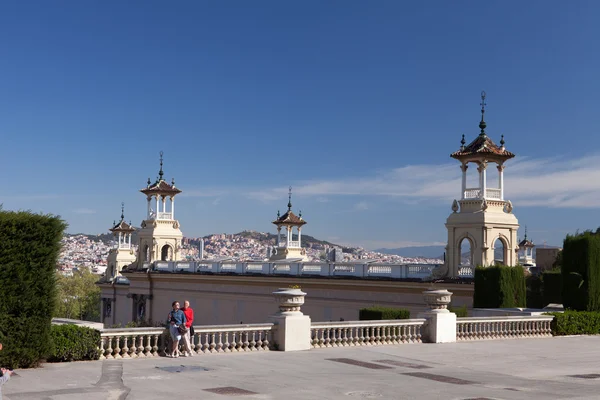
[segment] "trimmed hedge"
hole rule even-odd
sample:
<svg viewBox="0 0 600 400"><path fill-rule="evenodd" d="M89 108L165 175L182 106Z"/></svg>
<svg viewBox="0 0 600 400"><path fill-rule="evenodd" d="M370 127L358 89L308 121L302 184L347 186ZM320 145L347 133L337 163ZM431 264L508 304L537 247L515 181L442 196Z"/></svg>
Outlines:
<svg viewBox="0 0 600 400"><path fill-rule="evenodd" d="M456 314L457 318L469 317L468 316L468 312L466 304L460 307L455 307L451 305L448 308L450 312L452 312Z"/></svg>
<svg viewBox="0 0 600 400"><path fill-rule="evenodd" d="M376 306L372 306L374 307L364 308L359 310L359 320L381 320L404 319L410 319L410 312L408 309L388 307Z"/></svg>
<svg viewBox="0 0 600 400"><path fill-rule="evenodd" d="M569 235L565 238L563 246L562 263L562 274L563 286L562 295L564 308L582 311L600 311L600 235L588 231L574 236Z"/></svg>
<svg viewBox="0 0 600 400"><path fill-rule="evenodd" d="M51 319L55 309L56 288L55 271L61 247L60 242L66 224L57 217L26 212L0 211L0 341L4 347L0 355L0 363L3 367L18 368L35 366L51 352Z"/></svg>
<svg viewBox="0 0 600 400"><path fill-rule="evenodd" d="M479 267L475 268L474 285L474 308L503 308L526 307L526 287L523 267L515 267L501 266Z"/></svg>
<svg viewBox="0 0 600 400"><path fill-rule="evenodd" d="M563 313L548 313L548 315L552 315L556 318L552 322L552 334L556 336L567 335L593 335L600 334L600 312L586 311L570 311L568 310Z"/></svg>
<svg viewBox="0 0 600 400"><path fill-rule="evenodd" d="M562 304L562 275L560 271L547 271L542 274L543 291L543 299L544 307L552 303L558 304Z"/></svg>
<svg viewBox="0 0 600 400"><path fill-rule="evenodd" d="M86 360L95 360L99 359L99 355L98 346L100 342L100 332L94 329L73 325L52 325L51 330L53 348L48 360L51 362L64 362Z"/></svg>
<svg viewBox="0 0 600 400"><path fill-rule="evenodd" d="M531 275L525 278L526 282L526 304L528 308L534 308L539 309L545 307L543 295L543 284L541 276Z"/></svg>

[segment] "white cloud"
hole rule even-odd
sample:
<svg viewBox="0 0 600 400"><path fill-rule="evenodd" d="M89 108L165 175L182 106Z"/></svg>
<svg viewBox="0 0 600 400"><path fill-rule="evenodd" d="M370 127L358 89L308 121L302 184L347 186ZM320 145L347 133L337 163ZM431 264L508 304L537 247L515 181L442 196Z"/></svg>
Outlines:
<svg viewBox="0 0 600 400"><path fill-rule="evenodd" d="M507 162L504 175L505 189L505 198L510 199L515 206L538 206L558 208L596 208L600 206L600 154L590 154L575 159L522 157ZM300 182L294 185L293 195L300 197L314 197L315 201L326 202L333 196L377 196L396 197L413 204L428 200L434 202L449 201L460 196L461 176L459 164L455 163L409 165L385 171L380 171L368 176L333 179L316 179ZM254 188L245 190L238 188L222 188L191 192L190 196L215 196L238 193L245 193L246 197L263 202L283 201L287 200L288 187ZM491 164L487 173L489 182L497 182L497 171ZM360 201L355 205L354 210L366 210L369 206L367 202ZM471 166L468 170L470 181L477 180L475 167Z"/></svg>
<svg viewBox="0 0 600 400"><path fill-rule="evenodd" d="M397 248L413 247L434 246L444 246L447 244L443 242L427 242L405 241L386 241L368 240L360 242L360 245L365 248L370 249L386 248L390 249Z"/></svg>
<svg viewBox="0 0 600 400"><path fill-rule="evenodd" d="M83 208L77 208L79 209L75 209L72 211L76 214L95 214L97 211L93 209Z"/></svg>

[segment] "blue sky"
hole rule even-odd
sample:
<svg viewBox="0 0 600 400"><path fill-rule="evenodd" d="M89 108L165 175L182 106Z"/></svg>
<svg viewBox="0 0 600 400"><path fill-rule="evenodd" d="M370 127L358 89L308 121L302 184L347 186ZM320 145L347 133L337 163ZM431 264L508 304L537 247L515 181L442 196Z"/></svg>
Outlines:
<svg viewBox="0 0 600 400"><path fill-rule="evenodd" d="M69 224L69 232L102 233L119 217L121 200L126 203L126 217L138 226L145 214L146 200L138 190L158 174L158 151L164 150L166 178L174 177L183 194L177 198L176 211L186 237L248 229L273 232L270 222L287 204L287 186L294 186L293 204L309 223L302 232L335 242L372 248L441 243L447 238L444 223L453 199L460 195L459 164L448 156L459 147L461 133L470 141L478 134L480 91L487 91L487 132L497 143L504 133L507 148L518 155L506 165L505 196L513 201L515 214L536 243L560 244L566 233L600 226L600 114L598 110L600 55L596 48L600 37L600 1L455 2L345 1L291 1L184 1L173 3L154 1L54 1L2 2L0 8L0 135L3 143L0 167L5 176L0 195L4 209L24 209L61 215Z"/></svg>

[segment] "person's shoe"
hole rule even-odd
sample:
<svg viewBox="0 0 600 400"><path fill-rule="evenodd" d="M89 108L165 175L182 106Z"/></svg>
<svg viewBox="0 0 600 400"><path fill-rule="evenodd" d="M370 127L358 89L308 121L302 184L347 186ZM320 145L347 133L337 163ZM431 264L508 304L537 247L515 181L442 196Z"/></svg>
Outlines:
<svg viewBox="0 0 600 400"><path fill-rule="evenodd" d="M188 354L187 353L183 353L182 356L183 357L188 357Z"/></svg>
<svg viewBox="0 0 600 400"><path fill-rule="evenodd" d="M196 355L192 352L190 352L189 355L191 357L195 356Z"/></svg>

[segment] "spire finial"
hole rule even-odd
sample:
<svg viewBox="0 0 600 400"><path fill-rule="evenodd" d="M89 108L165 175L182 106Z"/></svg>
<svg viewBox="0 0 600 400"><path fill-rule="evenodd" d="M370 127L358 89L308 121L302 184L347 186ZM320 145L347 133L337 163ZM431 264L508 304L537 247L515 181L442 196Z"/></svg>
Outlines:
<svg viewBox="0 0 600 400"><path fill-rule="evenodd" d="M277 213L277 217L279 220L280 216L280 212L278 209Z"/></svg>
<svg viewBox="0 0 600 400"><path fill-rule="evenodd" d="M462 138L460 144L461 142L461 150L464 150L466 142L465 140L465 136L463 133Z"/></svg>
<svg viewBox="0 0 600 400"><path fill-rule="evenodd" d="M505 143L504 139L504 135L502 133L501 138L501 142L500 140L501 147L504 147Z"/></svg>
<svg viewBox="0 0 600 400"><path fill-rule="evenodd" d="M121 221L125 220L124 219L124 202L122 202L121 204L122 208L121 206L122 209L121 216Z"/></svg>
<svg viewBox="0 0 600 400"><path fill-rule="evenodd" d="M299 210L299 218L302 218L302 212L303 211Z"/></svg>
<svg viewBox="0 0 600 400"><path fill-rule="evenodd" d="M481 120L479 126L481 130L479 135L485 136L486 134L485 132L486 124L484 120L484 116L486 103L485 100L486 96L486 92L482 90L481 95L481 104L480 102L481 108L481 115L482 113Z"/></svg>
<svg viewBox="0 0 600 400"><path fill-rule="evenodd" d="M151 181L149 177L147 181L147 186L150 187L151 183Z"/></svg>
<svg viewBox="0 0 600 400"><path fill-rule="evenodd" d="M525 232L524 239L527 240L527 226L525 226Z"/></svg>
<svg viewBox="0 0 600 400"><path fill-rule="evenodd" d="M159 176L159 180L163 180L163 151L160 151L160 167Z"/></svg>
<svg viewBox="0 0 600 400"><path fill-rule="evenodd" d="M292 188L290 185L289 190L288 199L289 197L288 205L288 211L291 211L292 206L291 201L292 192Z"/></svg>

